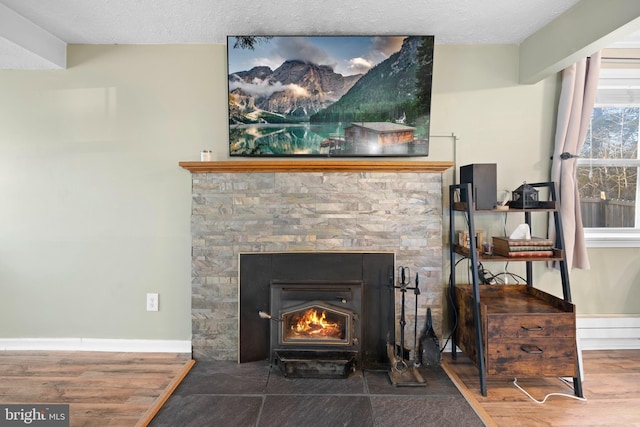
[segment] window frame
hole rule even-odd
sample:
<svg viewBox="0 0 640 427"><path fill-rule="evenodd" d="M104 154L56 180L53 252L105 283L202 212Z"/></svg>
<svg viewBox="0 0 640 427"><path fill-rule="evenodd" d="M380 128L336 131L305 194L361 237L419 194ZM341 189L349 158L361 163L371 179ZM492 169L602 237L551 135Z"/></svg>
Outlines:
<svg viewBox="0 0 640 427"><path fill-rule="evenodd" d="M615 248L636 247L640 247L640 229L606 228L584 228L584 233L586 245L589 248Z"/></svg>
<svg viewBox="0 0 640 427"><path fill-rule="evenodd" d="M589 248L598 248L609 247L613 248L636 247L640 247L640 182L637 182L636 191L635 228L583 227L586 246ZM601 166L634 167L638 168L638 180L640 181L640 159L608 159L577 157L576 167ZM620 104L601 102L596 102L595 107L617 107L621 106ZM640 104L633 103L624 105L627 106L631 105L640 108ZM639 129L638 145L640 146L640 130ZM640 76L637 83L640 84ZM640 155L640 147L639 148L639 157Z"/></svg>

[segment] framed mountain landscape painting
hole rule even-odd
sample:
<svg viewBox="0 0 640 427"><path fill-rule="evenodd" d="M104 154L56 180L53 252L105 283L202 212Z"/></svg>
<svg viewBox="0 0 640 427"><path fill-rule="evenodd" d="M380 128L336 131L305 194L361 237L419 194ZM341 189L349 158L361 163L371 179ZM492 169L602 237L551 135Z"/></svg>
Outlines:
<svg viewBox="0 0 640 427"><path fill-rule="evenodd" d="M229 147L231 156L312 156L323 157L428 156L434 40L432 36L231 36L227 40L228 61Z"/></svg>

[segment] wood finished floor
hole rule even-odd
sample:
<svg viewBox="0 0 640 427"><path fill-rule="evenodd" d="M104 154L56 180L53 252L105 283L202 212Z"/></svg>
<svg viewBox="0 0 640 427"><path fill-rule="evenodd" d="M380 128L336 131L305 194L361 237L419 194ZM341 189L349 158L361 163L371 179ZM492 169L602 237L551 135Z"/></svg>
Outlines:
<svg viewBox="0 0 640 427"><path fill-rule="evenodd" d="M0 403L34 404L41 403L60 403L69 404L70 426L128 426L143 425L154 415L149 413L156 405L160 406L166 400L168 389L174 388L191 366L190 354L149 353L22 351L0 351Z"/></svg>
<svg viewBox="0 0 640 427"><path fill-rule="evenodd" d="M481 395L477 369L464 354L458 353L458 360L452 361L450 352L443 356L443 366L449 375L469 402L474 406L487 426L501 426L640 426L640 350L583 351L583 367L584 371L583 392L586 402L562 396L550 396L544 404L535 403L514 386L513 379L487 379L487 397ZM546 379L518 379L518 384L536 399L542 401L547 394L553 393L573 394L573 389L556 377Z"/></svg>

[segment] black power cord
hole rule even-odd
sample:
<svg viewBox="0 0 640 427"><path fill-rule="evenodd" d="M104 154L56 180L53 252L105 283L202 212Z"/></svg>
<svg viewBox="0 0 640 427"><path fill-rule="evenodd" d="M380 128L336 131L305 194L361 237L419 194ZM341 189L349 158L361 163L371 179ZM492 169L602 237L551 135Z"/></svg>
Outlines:
<svg viewBox="0 0 640 427"><path fill-rule="evenodd" d="M478 277L480 281L481 284L494 284L496 283L494 277L494 275L489 271L484 268L482 264L478 264Z"/></svg>

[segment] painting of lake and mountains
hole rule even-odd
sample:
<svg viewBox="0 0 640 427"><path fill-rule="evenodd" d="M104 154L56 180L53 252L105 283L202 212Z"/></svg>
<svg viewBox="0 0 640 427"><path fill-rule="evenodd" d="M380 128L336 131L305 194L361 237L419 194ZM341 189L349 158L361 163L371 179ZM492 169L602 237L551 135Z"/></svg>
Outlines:
<svg viewBox="0 0 640 427"><path fill-rule="evenodd" d="M361 156L428 156L434 40L433 36L311 36L307 37L277 36L270 37L239 36L228 38L229 138L230 156L316 156L320 157Z"/></svg>

